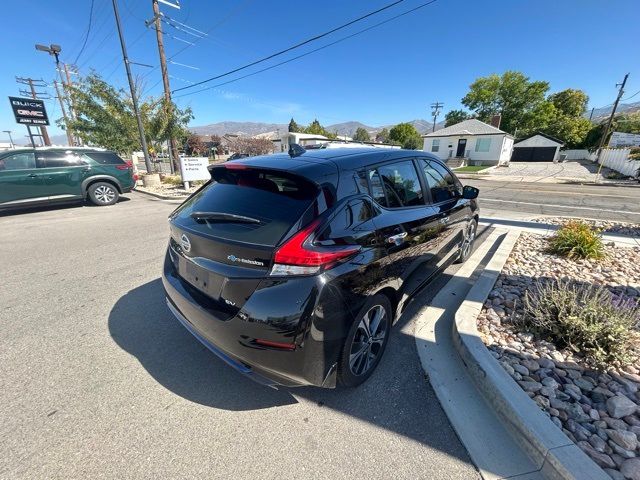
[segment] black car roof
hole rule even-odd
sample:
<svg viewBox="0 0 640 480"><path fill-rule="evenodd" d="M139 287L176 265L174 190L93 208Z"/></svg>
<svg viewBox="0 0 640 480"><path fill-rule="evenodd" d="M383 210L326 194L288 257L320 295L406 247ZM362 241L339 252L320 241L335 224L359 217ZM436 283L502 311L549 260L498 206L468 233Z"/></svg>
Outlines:
<svg viewBox="0 0 640 480"><path fill-rule="evenodd" d="M336 148L334 149L312 149L293 157L285 153L252 157L236 160L234 162L260 167L275 168L300 171L309 169L320 164L334 164L339 171L359 169L373 164L396 159L411 157L423 157L433 159L438 158L424 151L415 150L373 148Z"/></svg>

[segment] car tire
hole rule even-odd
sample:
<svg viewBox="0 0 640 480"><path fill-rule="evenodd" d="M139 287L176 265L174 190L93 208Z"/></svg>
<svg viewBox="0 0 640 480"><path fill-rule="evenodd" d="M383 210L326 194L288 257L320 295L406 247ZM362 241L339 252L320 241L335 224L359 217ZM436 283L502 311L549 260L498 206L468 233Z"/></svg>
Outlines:
<svg viewBox="0 0 640 480"><path fill-rule="evenodd" d="M369 298L354 321L348 333L341 351L337 372L337 383L344 387L356 387L368 379L377 367L384 353L390 334L392 323L392 308L389 299L385 295L379 294Z"/></svg>
<svg viewBox="0 0 640 480"><path fill-rule="evenodd" d="M106 206L115 204L119 198L119 193L117 188L113 184L106 182L96 182L88 187L88 197L93 204L99 206Z"/></svg>
<svg viewBox="0 0 640 480"><path fill-rule="evenodd" d="M464 230L463 235L463 239L461 244L459 248L459 254L457 259L455 263L464 263L468 259L471 254L473 250L473 246L476 238L478 222L474 217L467 225Z"/></svg>

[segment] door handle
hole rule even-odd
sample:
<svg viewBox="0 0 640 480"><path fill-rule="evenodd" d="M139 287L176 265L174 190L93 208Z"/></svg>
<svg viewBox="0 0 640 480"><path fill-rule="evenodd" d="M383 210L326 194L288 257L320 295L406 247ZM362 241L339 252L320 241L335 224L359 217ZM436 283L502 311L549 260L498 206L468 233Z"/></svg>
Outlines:
<svg viewBox="0 0 640 480"><path fill-rule="evenodd" d="M392 244L396 244L400 242L407 236L407 232L403 232L387 237L386 242Z"/></svg>
<svg viewBox="0 0 640 480"><path fill-rule="evenodd" d="M27 176L30 178L36 178L38 175L32 173Z"/></svg>

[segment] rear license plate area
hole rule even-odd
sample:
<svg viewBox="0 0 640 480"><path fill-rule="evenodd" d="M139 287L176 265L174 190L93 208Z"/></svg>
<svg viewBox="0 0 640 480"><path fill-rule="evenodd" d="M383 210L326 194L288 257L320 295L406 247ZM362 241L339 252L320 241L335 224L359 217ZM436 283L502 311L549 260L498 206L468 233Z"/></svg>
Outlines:
<svg viewBox="0 0 640 480"><path fill-rule="evenodd" d="M179 263L178 268L178 272L181 277L190 284L213 299L218 300L219 298L221 287L221 279L218 275L203 268L191 261L183 257L178 257Z"/></svg>

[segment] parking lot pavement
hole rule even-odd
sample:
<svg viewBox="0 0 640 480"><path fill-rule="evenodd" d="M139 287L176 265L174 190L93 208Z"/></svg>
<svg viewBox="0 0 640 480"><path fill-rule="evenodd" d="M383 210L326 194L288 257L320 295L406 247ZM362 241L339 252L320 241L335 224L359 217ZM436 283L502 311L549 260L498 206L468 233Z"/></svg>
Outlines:
<svg viewBox="0 0 640 480"><path fill-rule="evenodd" d="M159 275L168 233L167 214L176 206L131 193L128 200L111 207L71 207L0 216L0 261L2 277L0 296L0 478L256 478L392 478L473 479L479 476L451 427L423 373L416 352L411 318L401 319L378 370L370 380L355 390L325 390L310 388L275 390L255 384L221 363L177 323L166 308ZM432 286L417 301L426 302L438 287Z"/></svg>

